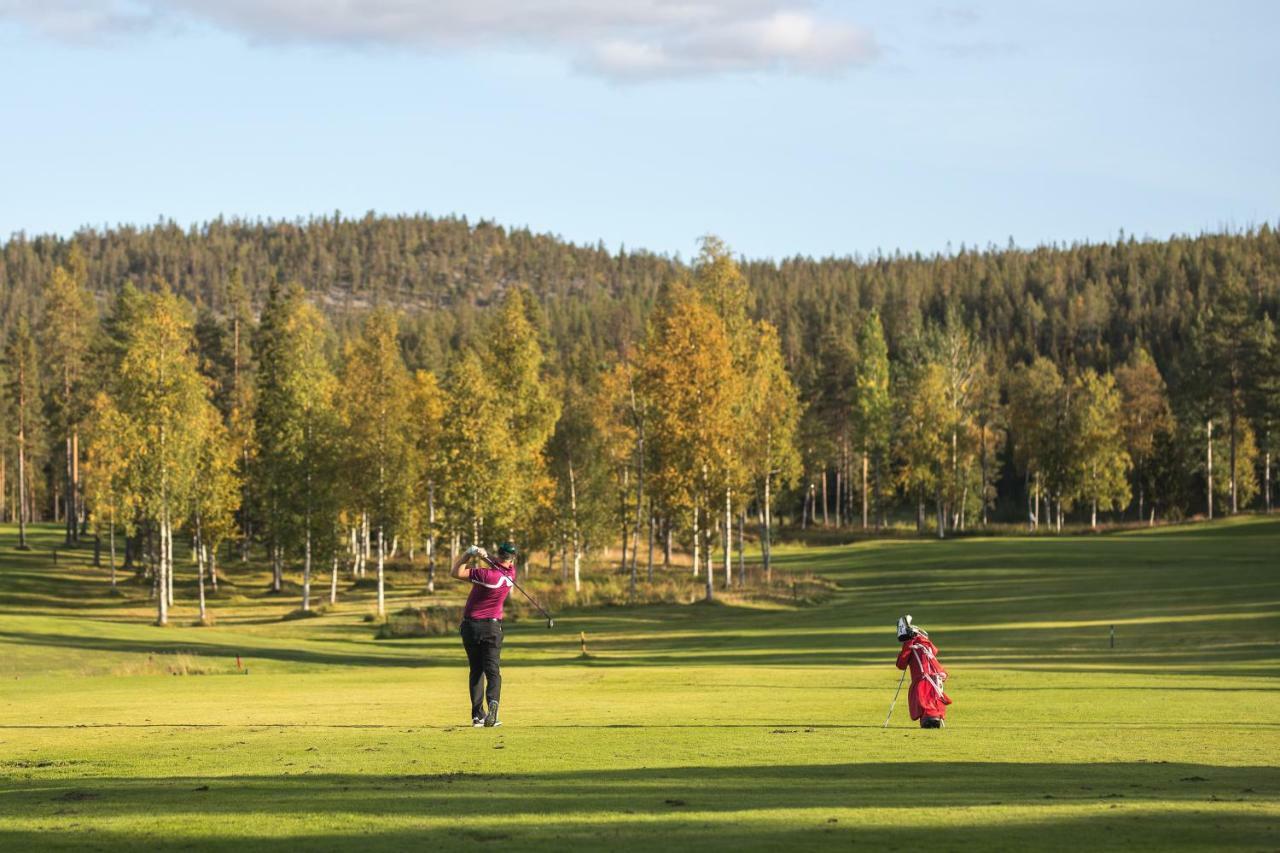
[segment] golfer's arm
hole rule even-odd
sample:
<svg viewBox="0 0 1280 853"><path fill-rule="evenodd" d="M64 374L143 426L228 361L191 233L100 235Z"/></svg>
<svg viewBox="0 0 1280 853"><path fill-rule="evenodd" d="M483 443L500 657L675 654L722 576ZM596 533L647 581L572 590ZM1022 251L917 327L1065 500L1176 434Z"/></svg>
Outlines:
<svg viewBox="0 0 1280 853"><path fill-rule="evenodd" d="M465 566L469 555L462 553L454 562L450 572L453 577L460 580L470 580L469 569Z"/></svg>

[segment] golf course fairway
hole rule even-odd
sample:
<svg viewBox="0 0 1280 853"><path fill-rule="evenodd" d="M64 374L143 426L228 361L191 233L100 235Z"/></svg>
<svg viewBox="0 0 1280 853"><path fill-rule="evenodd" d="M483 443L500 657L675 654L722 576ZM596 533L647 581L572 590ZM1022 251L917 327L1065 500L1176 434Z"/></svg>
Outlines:
<svg viewBox="0 0 1280 853"><path fill-rule="evenodd" d="M262 577L228 572L235 589L210 598L215 627L193 627L192 567L180 559L178 601L171 628L152 627L146 587L122 581L123 595L110 596L106 568L90 568L87 548L54 556L62 531L38 527L31 551L17 552L11 526L0 535L0 850L424 850L1205 849L1275 850L1280 842L1280 521L1254 518L1104 535L892 540L778 550L776 571L824 574L840 584L831 598L809 606L726 604L604 608L556 614L555 630L533 617L507 626L501 728L469 727L465 658L457 636L376 640L367 599L348 596L321 617L281 621L297 600L265 595ZM928 630L952 676L946 729L922 732L908 719L904 692L887 729L882 726L898 681L894 623L905 612ZM420 584L393 586L392 609L423 600Z"/></svg>

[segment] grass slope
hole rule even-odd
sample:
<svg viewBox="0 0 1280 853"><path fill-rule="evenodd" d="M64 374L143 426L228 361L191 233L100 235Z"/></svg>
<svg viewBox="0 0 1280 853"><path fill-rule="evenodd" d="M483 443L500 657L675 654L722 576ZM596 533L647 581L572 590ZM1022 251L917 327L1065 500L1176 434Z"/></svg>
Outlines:
<svg viewBox="0 0 1280 853"><path fill-rule="evenodd" d="M478 849L497 842L510 849L857 849L1277 848L1280 844L1280 722L1280 522L1243 519L1201 526L1092 537L893 541L782 550L782 567L826 574L841 584L833 600L808 608L707 606L600 609L558 616L554 632L533 620L510 625L507 635L503 729L468 728L464 659L456 637L375 641L365 593L346 593L338 610L309 620L279 621L295 603L263 594L262 575L236 574L213 604L218 626L198 629L181 601L173 628L151 628L143 588L109 596L104 570L88 568L84 551L51 562L59 531L37 530L35 552L15 552L10 529L0 534L0 849L110 850L167 847L223 850ZM912 728L901 702L889 730L880 728L895 686L893 623L906 610L931 632L953 674L950 727L938 733ZM392 606L419 600L404 580ZM585 630L592 658L580 659L579 633Z"/></svg>

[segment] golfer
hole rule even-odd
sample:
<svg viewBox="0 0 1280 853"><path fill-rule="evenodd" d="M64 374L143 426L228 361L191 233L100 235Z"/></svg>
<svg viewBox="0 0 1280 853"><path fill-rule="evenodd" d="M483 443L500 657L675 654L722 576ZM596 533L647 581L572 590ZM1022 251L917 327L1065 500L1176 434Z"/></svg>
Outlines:
<svg viewBox="0 0 1280 853"><path fill-rule="evenodd" d="M465 606L460 631L470 666L469 681L473 727L492 727L501 725L498 714L501 691L500 655L503 638L502 620L504 603L515 581L516 573L514 562L517 550L509 541L499 545L496 566L467 567L467 562L477 554L488 559L488 553L482 548L471 546L454 562L451 573L454 578L471 582L472 587Z"/></svg>

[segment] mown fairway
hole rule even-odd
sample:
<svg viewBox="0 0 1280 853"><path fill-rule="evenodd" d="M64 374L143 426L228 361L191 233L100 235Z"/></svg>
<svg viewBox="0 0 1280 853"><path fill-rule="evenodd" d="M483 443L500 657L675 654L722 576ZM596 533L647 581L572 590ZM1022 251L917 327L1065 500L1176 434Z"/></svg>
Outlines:
<svg viewBox="0 0 1280 853"><path fill-rule="evenodd" d="M89 569L82 553L51 564L56 531L39 531L34 552L17 553L9 528L0 535L0 849L143 849L157 845L224 850L583 849L765 849L1234 848L1260 850L1280 847L1280 522L1245 520L1161 531L1075 538L889 542L784 551L782 564L832 575L842 591L823 605L794 609L705 606L606 609L560 616L553 632L532 619L507 629L503 729L472 730L467 723L464 657L456 637L377 641L360 602L315 619L279 622L289 603L263 596L257 577L213 602L218 626L194 629L189 597L167 630L146 625L145 590L109 597L104 570ZM897 680L893 624L903 611L929 629L953 675L949 728L927 733L911 727L902 701L888 730L880 728ZM586 631L592 658L579 659L579 631ZM168 675L177 664L205 671L199 675ZM238 653L249 674L235 674Z"/></svg>

